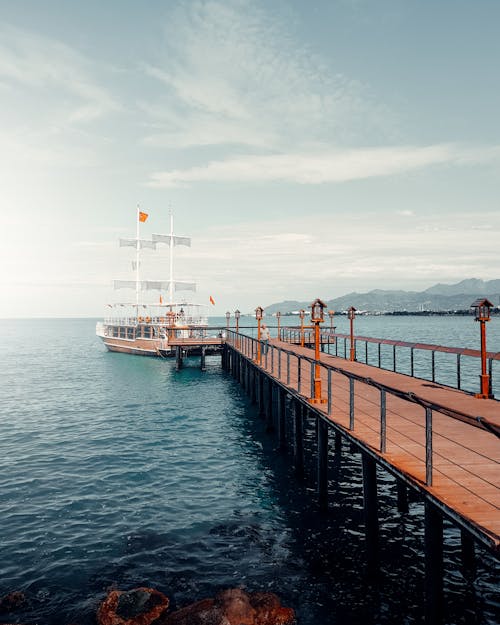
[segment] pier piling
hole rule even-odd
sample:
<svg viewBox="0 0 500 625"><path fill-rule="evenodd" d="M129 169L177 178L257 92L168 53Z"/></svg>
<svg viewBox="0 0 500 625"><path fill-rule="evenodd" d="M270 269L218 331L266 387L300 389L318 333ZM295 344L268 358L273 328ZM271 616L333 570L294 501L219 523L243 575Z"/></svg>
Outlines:
<svg viewBox="0 0 500 625"><path fill-rule="evenodd" d="M441 513L435 505L429 500L425 500L425 535L424 540L425 562L425 621L426 625L435 625L440 623L442 619L443 577L443 521Z"/></svg>
<svg viewBox="0 0 500 625"><path fill-rule="evenodd" d="M317 417L317 486L319 506L323 509L328 509L328 425L321 417Z"/></svg>
<svg viewBox="0 0 500 625"><path fill-rule="evenodd" d="M372 571L375 570L378 564L378 548L379 536L378 513L377 481L376 472L376 463L374 459L365 452L362 452L363 492L365 532L367 551L368 568Z"/></svg>

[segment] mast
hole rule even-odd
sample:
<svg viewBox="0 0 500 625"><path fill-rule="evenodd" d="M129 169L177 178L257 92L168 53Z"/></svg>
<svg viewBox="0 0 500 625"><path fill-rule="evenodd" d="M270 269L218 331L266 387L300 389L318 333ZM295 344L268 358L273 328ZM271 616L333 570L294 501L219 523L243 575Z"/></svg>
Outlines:
<svg viewBox="0 0 500 625"><path fill-rule="evenodd" d="M169 278L169 303L173 305L173 294L174 290L173 273L173 254L174 242L173 219L173 213L170 207L170 245L169 256L170 260L169 265L170 269Z"/></svg>
<svg viewBox="0 0 500 625"><path fill-rule="evenodd" d="M138 316L139 299L140 281L140 271L139 267L140 253L140 239L139 235L140 219L140 207L137 203L136 226L136 316Z"/></svg>

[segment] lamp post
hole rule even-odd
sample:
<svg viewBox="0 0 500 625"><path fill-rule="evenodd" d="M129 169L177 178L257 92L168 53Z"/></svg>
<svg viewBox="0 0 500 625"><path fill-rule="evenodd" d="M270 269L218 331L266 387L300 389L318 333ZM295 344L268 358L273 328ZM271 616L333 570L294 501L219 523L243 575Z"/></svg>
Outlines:
<svg viewBox="0 0 500 625"><path fill-rule="evenodd" d="M350 322L350 361L355 361L356 359L354 339L354 322L356 309L352 305L348 310L348 318Z"/></svg>
<svg viewBox="0 0 500 625"><path fill-rule="evenodd" d="M236 322L236 346L239 347L239 321L241 313L240 312L237 308L234 312L234 314Z"/></svg>
<svg viewBox="0 0 500 625"><path fill-rule="evenodd" d="M329 310L328 313L330 320L330 329L332 333L333 331L333 320L335 313L335 311L333 310Z"/></svg>
<svg viewBox="0 0 500 625"><path fill-rule="evenodd" d="M299 316L301 320L301 331L300 335L301 339L301 347L304 347L304 324L305 310L303 309L302 308L299 312Z"/></svg>
<svg viewBox="0 0 500 625"><path fill-rule="evenodd" d="M277 322L277 328L278 340L280 340L280 326L281 312L279 311L276 312Z"/></svg>
<svg viewBox="0 0 500 625"><path fill-rule="evenodd" d="M476 398L483 398L483 399L491 397L489 388L490 378L487 372L486 361L486 322L490 321L490 309L494 306L488 299L481 298L474 301L471 305L475 313L475 321L480 322L481 360L480 392L475 395Z"/></svg>
<svg viewBox="0 0 500 625"><path fill-rule="evenodd" d="M231 314L230 311L227 311L226 314L226 328L229 329L229 325L230 317Z"/></svg>
<svg viewBox="0 0 500 625"><path fill-rule="evenodd" d="M255 314L257 321L258 326L257 335L257 357L256 362L261 365L261 345L260 341L261 337L261 322L263 315L263 308L260 306L255 309Z"/></svg>
<svg viewBox="0 0 500 625"><path fill-rule="evenodd" d="M315 336L315 354L314 377L314 395L310 400L311 403L316 404L321 404L326 403L326 399L321 397L321 371L319 362L320 358L320 325L324 320L324 309L327 306L318 297L311 305L311 320L314 324Z"/></svg>

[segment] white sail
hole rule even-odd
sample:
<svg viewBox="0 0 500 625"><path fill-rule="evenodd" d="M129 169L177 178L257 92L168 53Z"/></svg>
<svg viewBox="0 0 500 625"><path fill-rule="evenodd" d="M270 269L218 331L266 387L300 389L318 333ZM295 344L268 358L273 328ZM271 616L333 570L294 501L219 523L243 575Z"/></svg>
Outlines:
<svg viewBox="0 0 500 625"><path fill-rule="evenodd" d="M127 280L115 280L114 279L113 284L114 289L127 288L132 289L136 289L137 283L137 281Z"/></svg>
<svg viewBox="0 0 500 625"><path fill-rule="evenodd" d="M130 239L124 239L120 238L119 241L120 247L126 247L130 246L130 247L142 249L147 248L156 250L156 242L151 240L143 239L138 239L134 238Z"/></svg>
<svg viewBox="0 0 500 625"><path fill-rule="evenodd" d="M174 246L184 245L185 246L191 247L191 237L183 237L175 235L171 235L153 234L152 239L154 243L161 242L159 243L164 243L170 246L172 240Z"/></svg>
<svg viewBox="0 0 500 625"><path fill-rule="evenodd" d="M142 290L158 290L160 291L165 290L165 291L169 290L171 285L170 281L162 281L146 280L141 283ZM196 285L194 282L182 281L174 281L173 284L175 291L185 291L187 290L192 291L196 291Z"/></svg>

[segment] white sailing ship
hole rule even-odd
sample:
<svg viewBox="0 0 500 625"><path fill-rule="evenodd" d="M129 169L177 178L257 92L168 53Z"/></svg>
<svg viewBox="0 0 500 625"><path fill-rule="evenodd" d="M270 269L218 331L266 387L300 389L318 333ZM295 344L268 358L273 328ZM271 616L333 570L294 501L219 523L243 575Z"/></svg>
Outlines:
<svg viewBox="0 0 500 625"><path fill-rule="evenodd" d="M138 206L137 215L136 238L119 239L120 247L135 247L135 258L132 262L132 267L135 272L135 280L114 280L114 288L135 290L135 301L110 304L108 313L104 320L96 324L96 334L102 339L108 350L132 354L154 356L164 356L174 353L169 343L178 339L197 339L205 337L208 323L208 306L194 303L177 297L177 291L196 291L196 284L189 280L174 280L174 248L180 245L191 247L191 238L174 234L173 215L170 213L170 234L153 234L151 240L140 238L140 224L147 220L148 214L141 211ZM160 245L169 245L169 279L145 280L141 278L141 253L143 249L157 250ZM155 290L158 295L158 303L144 303L142 294Z"/></svg>

